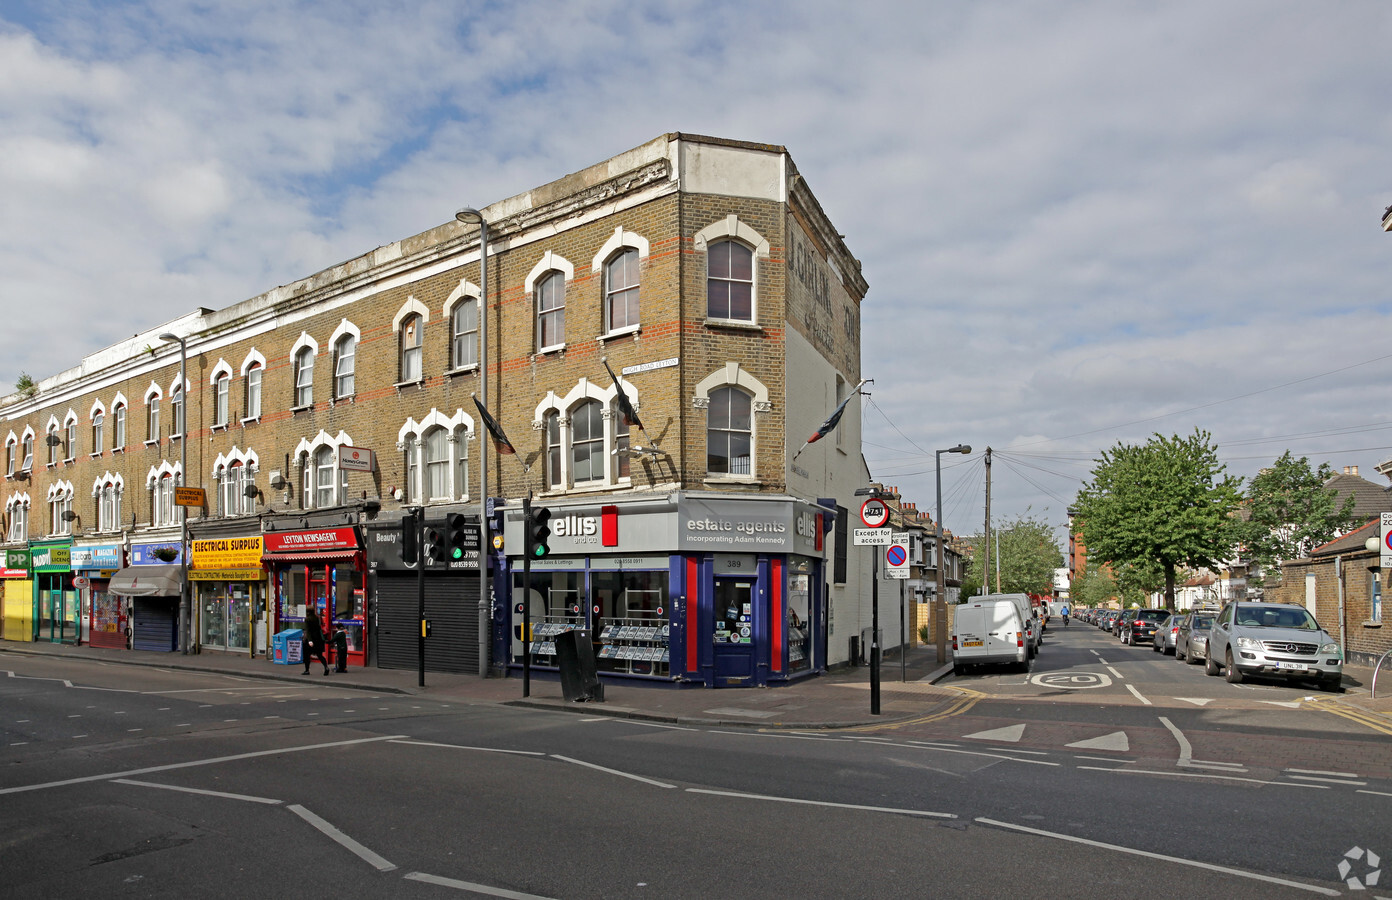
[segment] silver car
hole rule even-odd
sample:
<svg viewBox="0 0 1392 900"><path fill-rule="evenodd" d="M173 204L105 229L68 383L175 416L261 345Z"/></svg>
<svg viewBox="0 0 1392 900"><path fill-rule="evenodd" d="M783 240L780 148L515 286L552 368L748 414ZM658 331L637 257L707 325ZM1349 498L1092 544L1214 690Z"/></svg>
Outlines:
<svg viewBox="0 0 1392 900"><path fill-rule="evenodd" d="M1246 675L1256 675L1318 680L1323 689L1333 691L1340 690L1343 660L1339 644L1330 637L1304 607L1292 604L1232 601L1223 608L1212 626L1205 666L1206 674L1215 675L1225 669L1229 683L1240 683Z"/></svg>
<svg viewBox="0 0 1392 900"><path fill-rule="evenodd" d="M1216 612L1193 612L1183 617L1180 623L1176 637L1175 656L1189 664L1199 664L1207 658L1209 631L1216 616Z"/></svg>
<svg viewBox="0 0 1392 900"><path fill-rule="evenodd" d="M1168 655L1176 655L1177 639L1180 621L1185 617L1177 614L1173 614L1156 624L1152 640L1152 649L1156 652Z"/></svg>

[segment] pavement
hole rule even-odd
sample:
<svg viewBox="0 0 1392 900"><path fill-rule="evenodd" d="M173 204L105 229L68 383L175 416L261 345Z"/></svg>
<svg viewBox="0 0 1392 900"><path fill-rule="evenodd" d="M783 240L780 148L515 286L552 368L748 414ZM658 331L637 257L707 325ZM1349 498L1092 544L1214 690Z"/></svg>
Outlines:
<svg viewBox="0 0 1392 900"><path fill-rule="evenodd" d="M514 705L677 724L792 729L839 729L900 724L950 714L982 693L940 682L952 673L951 665L939 665L934 647L911 647L902 661L897 654L888 655L881 667L879 714L871 713L870 669L866 666L848 667L775 687L714 689L621 679L604 679L604 701L566 702L555 672L533 669L526 697L520 671L497 677L426 671L422 687L419 671L358 667L324 677L317 661L305 676L301 664L277 665L262 657L207 651L189 655L35 642L0 641L0 671L6 654L94 660L104 663L292 682L315 681L343 689L426 696L444 701ZM1356 716L1370 715L1374 720L1392 726L1392 669L1385 666L1378 682L1378 698L1371 697L1372 667L1346 665L1342 694L1321 694L1318 702L1335 704Z"/></svg>

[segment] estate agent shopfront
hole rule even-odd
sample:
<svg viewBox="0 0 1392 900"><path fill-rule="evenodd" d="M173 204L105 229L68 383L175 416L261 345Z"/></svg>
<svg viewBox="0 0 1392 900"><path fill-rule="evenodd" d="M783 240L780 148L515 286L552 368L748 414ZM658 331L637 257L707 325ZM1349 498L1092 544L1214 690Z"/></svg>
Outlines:
<svg viewBox="0 0 1392 900"><path fill-rule="evenodd" d="M832 526L834 510L794 498L677 492L659 497L586 505L564 505L535 501L551 510L549 555L531 562L530 609L532 664L544 667L555 664L555 635L570 629L587 629L601 673L721 686L754 686L786 681L825 669L826 625L823 536ZM495 658L522 663L524 607L522 561L525 539L521 506L504 508L504 548L510 572L497 588L500 601L495 610Z"/></svg>

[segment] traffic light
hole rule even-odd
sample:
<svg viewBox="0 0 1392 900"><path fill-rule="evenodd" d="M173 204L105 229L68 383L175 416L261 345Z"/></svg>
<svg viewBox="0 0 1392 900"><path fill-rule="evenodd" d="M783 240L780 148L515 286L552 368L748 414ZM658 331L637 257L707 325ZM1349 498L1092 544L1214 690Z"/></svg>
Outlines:
<svg viewBox="0 0 1392 900"><path fill-rule="evenodd" d="M551 534L551 530L548 524L552 514L548 508L532 508L527 538L527 551L532 558L539 559L548 556L550 551L548 541Z"/></svg>
<svg viewBox="0 0 1392 900"><path fill-rule="evenodd" d="M459 513L451 513L446 516L446 527L448 559L452 561L462 561L465 557L465 552L468 547L466 527L466 517Z"/></svg>
<svg viewBox="0 0 1392 900"><path fill-rule="evenodd" d="M425 556L427 560L438 563L446 561L448 557L448 550L444 532L439 526L426 525L424 533Z"/></svg>
<svg viewBox="0 0 1392 900"><path fill-rule="evenodd" d="M413 565L417 562L418 551L417 538L418 520L414 514L406 514L401 521L400 555L403 562Z"/></svg>

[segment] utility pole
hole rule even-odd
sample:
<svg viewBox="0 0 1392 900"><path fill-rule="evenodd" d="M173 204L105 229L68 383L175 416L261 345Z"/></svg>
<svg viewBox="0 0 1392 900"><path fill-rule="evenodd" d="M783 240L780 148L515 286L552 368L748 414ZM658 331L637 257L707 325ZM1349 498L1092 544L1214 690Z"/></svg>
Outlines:
<svg viewBox="0 0 1392 900"><path fill-rule="evenodd" d="M987 446L984 459L985 469L985 516L983 537L982 595L990 595L990 572L991 550L990 544L991 526L991 480L992 448Z"/></svg>

